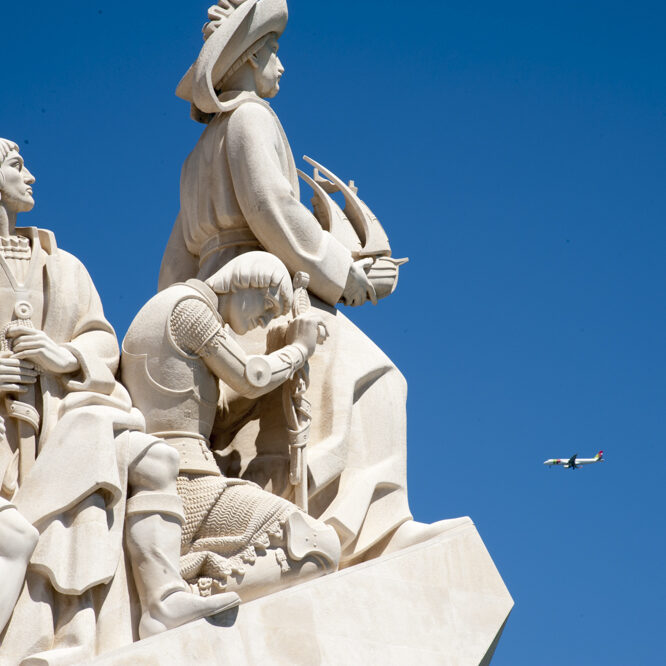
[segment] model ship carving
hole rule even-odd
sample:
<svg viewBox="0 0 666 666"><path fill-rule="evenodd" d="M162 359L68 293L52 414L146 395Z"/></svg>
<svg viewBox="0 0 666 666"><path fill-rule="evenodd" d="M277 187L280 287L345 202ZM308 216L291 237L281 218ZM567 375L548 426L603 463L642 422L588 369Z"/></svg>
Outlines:
<svg viewBox="0 0 666 666"><path fill-rule="evenodd" d="M388 237L378 218L358 195L358 188L352 180L347 184L331 171L307 155L303 158L315 169L312 177L298 169L299 176L313 189L314 195L311 201L314 214L324 230L329 232L351 251L354 261L368 259L366 272L375 289L377 298L381 299L393 293L397 285L399 273L399 267L407 262L408 258L395 259L391 257L391 250ZM341 193L345 201L344 210L340 207L331 195Z"/></svg>

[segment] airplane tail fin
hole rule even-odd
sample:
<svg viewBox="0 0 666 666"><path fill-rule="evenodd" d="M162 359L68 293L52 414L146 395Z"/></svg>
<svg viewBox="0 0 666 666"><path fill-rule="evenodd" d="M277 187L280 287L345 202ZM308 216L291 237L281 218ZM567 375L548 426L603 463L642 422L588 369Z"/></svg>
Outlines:
<svg viewBox="0 0 666 666"><path fill-rule="evenodd" d="M603 450L600 450L596 456L595 455L595 460L598 461L604 460L603 459Z"/></svg>

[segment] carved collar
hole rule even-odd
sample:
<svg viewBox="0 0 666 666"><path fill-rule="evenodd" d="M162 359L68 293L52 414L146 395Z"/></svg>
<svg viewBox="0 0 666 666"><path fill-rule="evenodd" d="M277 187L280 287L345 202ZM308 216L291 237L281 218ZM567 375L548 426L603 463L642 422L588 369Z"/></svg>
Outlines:
<svg viewBox="0 0 666 666"><path fill-rule="evenodd" d="M242 104L248 102L258 103L271 110L270 104L267 101L260 97L255 92L249 91L227 91L222 93L218 97L218 102L219 112L225 113L233 111Z"/></svg>

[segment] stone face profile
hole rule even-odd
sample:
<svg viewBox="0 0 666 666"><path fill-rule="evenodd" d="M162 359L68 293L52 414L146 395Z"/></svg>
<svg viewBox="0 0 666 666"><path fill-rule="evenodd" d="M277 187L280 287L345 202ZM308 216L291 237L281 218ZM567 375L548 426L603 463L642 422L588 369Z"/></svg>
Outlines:
<svg viewBox="0 0 666 666"><path fill-rule="evenodd" d="M137 312L120 348L89 274L78 260L57 246L52 231L17 226L17 216L32 210L34 178L14 142L0 138L0 666L55 666L78 663L372 663L488 663L513 603L469 518L425 524L413 520L407 496L406 381L392 361L343 314L339 306L363 306L393 294L404 259L393 257L388 235L353 181L344 181L320 162L305 156L310 172L298 170L285 132L268 100L278 94L284 67L277 54L288 16L286 0L220 0L208 9L202 50L177 87L177 95L189 103L192 118L206 127L181 169L179 213L170 234L159 273L159 291ZM312 211L300 201L299 177L312 191Z"/></svg>

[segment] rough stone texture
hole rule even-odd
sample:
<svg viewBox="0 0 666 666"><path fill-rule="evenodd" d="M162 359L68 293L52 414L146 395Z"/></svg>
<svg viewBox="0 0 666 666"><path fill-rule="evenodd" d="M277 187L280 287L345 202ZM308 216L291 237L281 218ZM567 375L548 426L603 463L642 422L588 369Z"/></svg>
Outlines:
<svg viewBox="0 0 666 666"><path fill-rule="evenodd" d="M408 664L469 666L489 663L513 602L470 518L451 520L451 528L430 541L248 603L212 621L201 620L103 656L94 661L95 666L121 666L130 663L134 666L173 666L185 664L236 666L265 663L274 665L357 664L403 665Z"/></svg>

